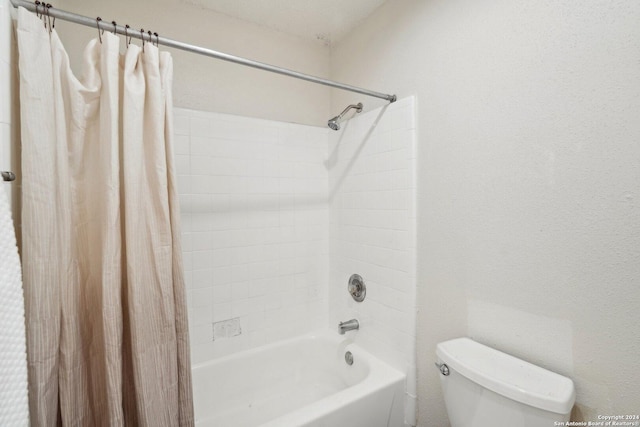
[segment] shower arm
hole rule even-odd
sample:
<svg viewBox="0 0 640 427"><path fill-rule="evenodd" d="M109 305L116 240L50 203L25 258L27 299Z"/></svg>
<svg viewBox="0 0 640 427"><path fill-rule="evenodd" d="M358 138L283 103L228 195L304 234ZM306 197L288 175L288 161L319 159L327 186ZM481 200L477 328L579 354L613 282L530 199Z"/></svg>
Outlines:
<svg viewBox="0 0 640 427"><path fill-rule="evenodd" d="M357 104L353 104L346 107L335 119L340 121L343 117L348 111L352 109L356 109L357 114L358 113L362 112L363 106L362 102Z"/></svg>
<svg viewBox="0 0 640 427"><path fill-rule="evenodd" d="M15 8L22 7L33 12L78 24L123 35L129 38L133 38L189 52L251 67L315 83L386 100L393 104L397 99L396 95L382 93L337 82L264 63L193 45L159 36L155 32L153 35L144 33L143 30L136 31L122 25L118 25L114 22L87 17L52 7L41 6L25 0L9 0Z"/></svg>

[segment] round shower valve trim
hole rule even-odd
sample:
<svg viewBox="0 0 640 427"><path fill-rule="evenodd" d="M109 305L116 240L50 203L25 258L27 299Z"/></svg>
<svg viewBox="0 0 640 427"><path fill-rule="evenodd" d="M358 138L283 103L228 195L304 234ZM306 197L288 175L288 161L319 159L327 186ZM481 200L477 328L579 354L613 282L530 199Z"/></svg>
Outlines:
<svg viewBox="0 0 640 427"><path fill-rule="evenodd" d="M348 291L354 300L358 302L362 302L366 296L366 287L363 279L360 275L356 274L352 274L349 279L348 286Z"/></svg>

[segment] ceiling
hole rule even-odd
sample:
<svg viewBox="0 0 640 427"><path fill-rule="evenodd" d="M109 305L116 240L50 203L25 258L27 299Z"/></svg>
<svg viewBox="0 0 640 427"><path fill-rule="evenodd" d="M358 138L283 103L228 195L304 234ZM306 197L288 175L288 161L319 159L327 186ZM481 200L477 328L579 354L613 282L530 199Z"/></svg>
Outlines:
<svg viewBox="0 0 640 427"><path fill-rule="evenodd" d="M327 45L338 41L381 5L386 0L180 0L183 2L271 28L285 33L302 37L306 39L317 40Z"/></svg>

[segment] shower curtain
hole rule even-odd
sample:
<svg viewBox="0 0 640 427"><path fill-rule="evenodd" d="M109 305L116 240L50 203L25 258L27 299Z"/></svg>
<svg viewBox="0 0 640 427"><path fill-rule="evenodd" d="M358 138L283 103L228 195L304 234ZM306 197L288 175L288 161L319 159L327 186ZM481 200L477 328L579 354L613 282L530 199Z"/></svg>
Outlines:
<svg viewBox="0 0 640 427"><path fill-rule="evenodd" d="M76 78L70 70L69 59L55 31L50 33L36 16L21 8L18 12L22 150L22 243L27 333L30 413L32 426L193 426L190 362L177 195L172 152L172 58L147 42L143 50L132 43L121 57L118 36L107 33L89 43L84 52L82 78Z"/></svg>

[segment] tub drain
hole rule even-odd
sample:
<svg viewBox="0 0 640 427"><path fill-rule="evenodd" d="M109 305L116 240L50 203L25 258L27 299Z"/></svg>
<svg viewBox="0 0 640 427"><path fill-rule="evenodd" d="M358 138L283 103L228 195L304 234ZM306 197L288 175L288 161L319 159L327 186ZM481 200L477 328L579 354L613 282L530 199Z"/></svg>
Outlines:
<svg viewBox="0 0 640 427"><path fill-rule="evenodd" d="M353 361L353 356L351 352L349 351L348 350L345 354L345 361L348 365L352 365L354 360Z"/></svg>

